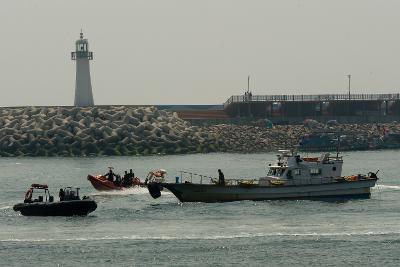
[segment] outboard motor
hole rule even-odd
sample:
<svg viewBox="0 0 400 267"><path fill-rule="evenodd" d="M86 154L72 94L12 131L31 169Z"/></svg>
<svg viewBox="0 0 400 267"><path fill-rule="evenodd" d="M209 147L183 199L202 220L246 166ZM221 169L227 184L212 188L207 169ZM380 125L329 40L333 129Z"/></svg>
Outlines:
<svg viewBox="0 0 400 267"><path fill-rule="evenodd" d="M161 193L159 185L155 183L151 183L147 185L148 189L148 190L151 196L155 199L159 198L161 195Z"/></svg>

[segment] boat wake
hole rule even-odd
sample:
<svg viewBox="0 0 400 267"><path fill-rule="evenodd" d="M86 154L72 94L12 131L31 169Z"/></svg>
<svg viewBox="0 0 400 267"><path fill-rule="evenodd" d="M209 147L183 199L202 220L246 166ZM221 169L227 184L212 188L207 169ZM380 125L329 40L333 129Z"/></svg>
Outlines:
<svg viewBox="0 0 400 267"><path fill-rule="evenodd" d="M136 240L140 241L151 240L212 240L244 238L251 238L276 237L340 237L369 236L400 235L400 232L386 231L378 232L351 232L315 233L289 233L291 234L277 232L275 233L243 233L228 235L212 235L206 236L202 235L174 236L163 235L157 236L138 236L134 235L130 236L115 236L93 237L60 238L53 238L47 239L43 238L35 239L23 239L15 238L5 239L1 239L0 242L44 242L71 241L98 241L107 240L111 241L116 240L116 241L125 240Z"/></svg>
<svg viewBox="0 0 400 267"><path fill-rule="evenodd" d="M0 207L0 210L4 210L9 209L12 207L10 206L2 206L4 207Z"/></svg>
<svg viewBox="0 0 400 267"><path fill-rule="evenodd" d="M378 190L400 190L400 186L390 185L375 185L377 186L373 187L373 189Z"/></svg>
<svg viewBox="0 0 400 267"><path fill-rule="evenodd" d="M91 194L93 196L100 196L117 195L125 195L138 194L136 195L148 194L148 192L147 188L141 187L132 187L134 188L129 188L121 190L105 191L96 192Z"/></svg>
<svg viewBox="0 0 400 267"><path fill-rule="evenodd" d="M131 188L120 190L106 191L96 192L89 195L94 196L105 196L120 195L124 196L125 195L145 195L149 194L148 189L144 187L134 187L132 188ZM164 191L162 194L172 194L172 193Z"/></svg>

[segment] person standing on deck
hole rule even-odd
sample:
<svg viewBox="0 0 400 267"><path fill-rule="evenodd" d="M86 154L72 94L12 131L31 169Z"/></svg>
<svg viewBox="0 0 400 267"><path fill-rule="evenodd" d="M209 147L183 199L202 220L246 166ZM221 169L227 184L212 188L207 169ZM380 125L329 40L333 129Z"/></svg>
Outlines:
<svg viewBox="0 0 400 267"><path fill-rule="evenodd" d="M219 170L218 168L219 178L219 185L225 186L225 178L223 173L220 168Z"/></svg>
<svg viewBox="0 0 400 267"><path fill-rule="evenodd" d="M61 188L59 191L59 197L60 201L64 201L65 197L65 191Z"/></svg>

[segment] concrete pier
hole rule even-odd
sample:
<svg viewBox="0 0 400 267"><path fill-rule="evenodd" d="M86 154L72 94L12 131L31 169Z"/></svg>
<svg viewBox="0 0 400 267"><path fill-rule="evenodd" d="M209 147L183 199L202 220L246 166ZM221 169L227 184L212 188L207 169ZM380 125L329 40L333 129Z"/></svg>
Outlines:
<svg viewBox="0 0 400 267"><path fill-rule="evenodd" d="M239 117L268 118L272 120L285 120L293 122L307 118L312 118L321 121L333 119L344 122L367 122L400 120L400 93L395 94L355 94L309 95L242 95L231 96L224 104L224 111L231 117Z"/></svg>

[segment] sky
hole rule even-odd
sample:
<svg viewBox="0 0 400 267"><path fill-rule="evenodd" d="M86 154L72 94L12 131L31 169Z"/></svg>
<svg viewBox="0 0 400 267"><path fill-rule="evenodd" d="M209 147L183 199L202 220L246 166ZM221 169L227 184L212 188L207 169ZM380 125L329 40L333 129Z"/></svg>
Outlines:
<svg viewBox="0 0 400 267"><path fill-rule="evenodd" d="M94 60L90 63L93 93L95 104L222 104L232 95L242 94L247 88L247 75L251 76L250 88L254 95L279 94L313 94L346 93L348 84L347 75L352 74L351 84L353 93L400 93L400 0L267 0L129 0L125 1L79 0L2 0L0 4L0 93L0 106L51 105L73 105L75 81L75 61L71 61L71 53L82 29L94 54Z"/></svg>

